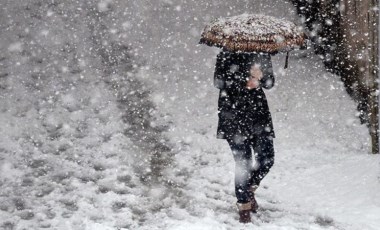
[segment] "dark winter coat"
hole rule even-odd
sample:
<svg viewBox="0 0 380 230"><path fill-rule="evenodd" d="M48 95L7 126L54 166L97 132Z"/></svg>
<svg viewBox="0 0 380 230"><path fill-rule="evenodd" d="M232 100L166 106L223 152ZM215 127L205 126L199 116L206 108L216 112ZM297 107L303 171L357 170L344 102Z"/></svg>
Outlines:
<svg viewBox="0 0 380 230"><path fill-rule="evenodd" d="M273 128L271 115L268 106L266 97L262 88L269 89L273 87L275 81L272 66L270 54L240 53L223 51L218 54L217 59L214 77L214 84L216 88L220 89L218 104L218 114L219 118L217 134L217 138L223 139L240 138L253 138L258 135L275 137ZM263 77L260 81L260 86L255 89L247 89L246 85L250 75L250 67L256 63L260 64Z"/></svg>

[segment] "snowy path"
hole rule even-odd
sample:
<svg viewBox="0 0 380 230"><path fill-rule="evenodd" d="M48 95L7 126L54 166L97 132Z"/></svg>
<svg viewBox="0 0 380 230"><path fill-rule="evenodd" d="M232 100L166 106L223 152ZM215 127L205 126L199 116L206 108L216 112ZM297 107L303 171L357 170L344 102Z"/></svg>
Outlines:
<svg viewBox="0 0 380 230"><path fill-rule="evenodd" d="M253 219L253 225L266 229L376 229L380 224L377 215L380 211L380 196L375 192L380 190L378 175L379 171L377 158L368 154L368 135L365 127L360 125L355 115L355 103L349 99L338 77L326 72L321 61L310 51L293 54L290 60L290 68L284 72L283 67L285 57L280 55L273 58L277 80L275 88L266 92L274 120L274 124L277 137L275 141L276 157L275 165L257 193L258 199L261 209ZM155 80L157 86L153 99L163 115L161 119L172 125L167 135L177 147L178 154L176 155L177 169L173 176L183 187L183 201L172 207L157 214L146 228L154 226L158 229L234 229L238 226L243 227L237 221L233 188L233 178L234 164L227 142L215 139L217 119L216 108L218 91L212 86L213 66L217 49L189 45L190 52L184 52L178 47L169 63L155 66L167 81L162 85L162 76L157 76L153 70L146 77ZM251 10L294 19L294 13L290 5L279 1L271 1ZM238 6L231 10L235 13L242 12L245 6ZM185 33L180 34L179 42L188 39ZM190 43L196 43L196 38L190 38ZM278 6L274 10L271 5Z"/></svg>
<svg viewBox="0 0 380 230"><path fill-rule="evenodd" d="M275 145L276 154L275 165L256 194L261 208L250 225L243 226L238 223L233 186L234 164L227 142L216 139L217 109L218 90L212 84L215 59L218 49L197 45L201 29L212 17L239 14L245 12L261 13L296 20L293 7L288 2L277 0L231 1L189 0L176 1L166 0L124 0L61 1L48 5L41 0L25 1L5 1L4 8L0 8L0 27L6 32L0 38L0 119L0 229L75 229L98 230L131 229L378 229L380 208L378 156L368 155L368 136L366 128L358 123L354 102L348 98L338 77L326 72L317 56L310 51L292 53L289 70L283 71L284 55L274 56L273 63L277 75L275 88L266 92L273 117L276 134Z"/></svg>
<svg viewBox="0 0 380 230"><path fill-rule="evenodd" d="M380 200L375 191L379 190L378 177L378 163L374 156L368 155L368 148L366 130L355 118L355 107L353 102L349 99L337 77L324 72L321 62L312 55L291 59L291 68L284 73L282 69L283 57L274 57L275 69L278 74L276 87L267 93L274 120L277 138L275 139L276 155L276 163L258 191L258 201L263 209L253 218L254 225L260 226L264 229L363 229L375 229L380 224L376 216L380 211ZM177 180L186 184L183 188L187 205L180 209L173 208L170 212L176 213L158 226L165 228L202 229L231 229L238 224L233 191L233 160L226 142L215 139L217 89L213 89L210 82L202 82L197 88L189 86L187 81L177 87L198 91L197 96L180 98L173 103L164 103L168 112L167 119L175 121L169 134L173 142L179 146Z"/></svg>

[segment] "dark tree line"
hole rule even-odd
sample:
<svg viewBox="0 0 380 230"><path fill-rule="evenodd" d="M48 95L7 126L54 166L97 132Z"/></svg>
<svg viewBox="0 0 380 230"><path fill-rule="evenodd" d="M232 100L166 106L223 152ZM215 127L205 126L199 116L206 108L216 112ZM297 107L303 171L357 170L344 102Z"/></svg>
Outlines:
<svg viewBox="0 0 380 230"><path fill-rule="evenodd" d="M379 17L378 10L378 0L291 0L294 5L297 9L297 13L303 18L305 26L309 30L309 34L316 53L322 56L326 68L330 71L340 76L349 94L357 103L357 107L361 122L367 124L371 136L372 146L372 153L379 153L379 141L378 84L378 21Z"/></svg>

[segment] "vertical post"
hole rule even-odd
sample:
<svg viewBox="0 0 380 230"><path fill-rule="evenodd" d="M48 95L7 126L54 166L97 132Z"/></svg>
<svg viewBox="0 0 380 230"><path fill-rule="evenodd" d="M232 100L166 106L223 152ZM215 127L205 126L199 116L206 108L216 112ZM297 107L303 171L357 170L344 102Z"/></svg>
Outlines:
<svg viewBox="0 0 380 230"><path fill-rule="evenodd" d="M378 29L379 25L379 19L378 0L371 0L371 3L368 9L368 20L369 38L368 42L369 62L369 93L368 97L369 111L370 131L372 146L372 154L379 154L379 98L378 94L379 90L378 86L379 74L379 57L378 59L379 51L378 47L379 43Z"/></svg>

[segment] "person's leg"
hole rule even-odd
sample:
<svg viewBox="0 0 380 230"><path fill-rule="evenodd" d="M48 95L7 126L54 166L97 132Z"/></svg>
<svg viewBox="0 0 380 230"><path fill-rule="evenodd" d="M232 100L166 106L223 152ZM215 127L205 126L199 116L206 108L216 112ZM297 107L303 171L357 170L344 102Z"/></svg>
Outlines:
<svg viewBox="0 0 380 230"><path fill-rule="evenodd" d="M233 141L235 140L227 139L228 142L232 151L233 156L235 161L235 193L239 204L240 203L246 203L250 202L249 194L248 193L250 185L252 166L252 153L250 144L248 140L246 140L239 142Z"/></svg>
<svg viewBox="0 0 380 230"><path fill-rule="evenodd" d="M239 212L239 222L243 223L247 223L251 222L251 218L250 213L252 206L249 195L249 190L251 177L252 165L252 153L250 144L248 140L243 141L233 140L229 139L228 142L232 151L235 162L235 192L237 199L237 205Z"/></svg>
<svg viewBox="0 0 380 230"><path fill-rule="evenodd" d="M274 163L274 154L273 139L272 137L264 136L259 136L254 139L252 143L255 154L256 163L252 171L252 177L250 183L251 187L253 188L258 186L263 178L265 177Z"/></svg>

